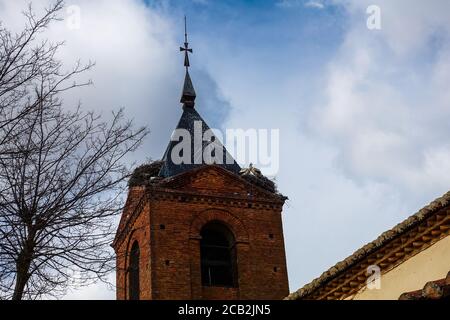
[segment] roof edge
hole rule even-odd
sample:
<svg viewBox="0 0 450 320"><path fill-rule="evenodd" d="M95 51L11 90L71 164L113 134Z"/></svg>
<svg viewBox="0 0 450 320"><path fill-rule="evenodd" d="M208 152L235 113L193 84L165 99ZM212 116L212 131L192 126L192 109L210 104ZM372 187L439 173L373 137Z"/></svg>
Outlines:
<svg viewBox="0 0 450 320"><path fill-rule="evenodd" d="M381 249L397 237L404 234L447 206L450 206L450 192L447 193L431 202L431 203L421 209L417 212L406 219L399 223L391 229L383 233L373 241L368 243L354 252L354 253L330 268L312 281L301 288L293 292L284 299L289 300L305 299L319 289L323 287L331 281L343 274L346 271L355 266L377 250Z"/></svg>

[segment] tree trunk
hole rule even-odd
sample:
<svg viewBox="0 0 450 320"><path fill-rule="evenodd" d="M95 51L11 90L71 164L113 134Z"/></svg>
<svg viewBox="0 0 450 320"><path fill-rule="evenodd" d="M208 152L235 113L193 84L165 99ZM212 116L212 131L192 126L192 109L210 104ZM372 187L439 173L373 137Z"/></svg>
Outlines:
<svg viewBox="0 0 450 320"><path fill-rule="evenodd" d="M19 255L16 265L16 271L17 269L16 277L16 281L13 295L11 300L22 300L25 287L29 278L29 270L31 263L31 254L28 250L24 249Z"/></svg>

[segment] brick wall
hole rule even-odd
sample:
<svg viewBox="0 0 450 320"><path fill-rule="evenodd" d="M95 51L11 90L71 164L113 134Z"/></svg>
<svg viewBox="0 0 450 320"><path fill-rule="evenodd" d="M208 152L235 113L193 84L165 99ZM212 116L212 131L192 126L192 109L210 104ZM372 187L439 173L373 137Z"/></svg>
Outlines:
<svg viewBox="0 0 450 320"><path fill-rule="evenodd" d="M268 194L220 168L212 166L191 174L185 174L180 178L165 185L146 189L145 204L140 206L138 215L129 226L121 243L116 245L117 259L117 299L126 299L126 253L135 239L141 248L140 271L141 299L281 299L289 294L281 214L284 199L272 194ZM210 221L219 221L228 226L235 236L236 243L238 288L227 288L202 287L200 267L200 229Z"/></svg>

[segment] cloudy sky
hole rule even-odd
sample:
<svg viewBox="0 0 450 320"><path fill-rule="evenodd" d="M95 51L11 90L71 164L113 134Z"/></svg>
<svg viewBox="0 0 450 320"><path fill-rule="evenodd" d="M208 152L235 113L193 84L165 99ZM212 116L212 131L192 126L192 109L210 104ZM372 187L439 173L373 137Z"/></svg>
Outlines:
<svg viewBox="0 0 450 320"><path fill-rule="evenodd" d="M190 43L194 50L191 73L197 93L197 109L213 128L280 129L280 166L275 178L280 191L290 198L284 209L284 226L290 287L293 292L360 247L450 189L450 18L450 0L269 0L265 1L209 0L118 0L68 1L66 5L76 5L81 17L79 28L70 23L74 7L63 14L66 19L48 31L49 38L67 41L60 55L68 67L79 58L96 61L96 67L89 75L95 85L72 93L64 99L68 108L80 99L84 107L106 113L121 107L139 124L149 126L151 133L144 145L130 160L137 162L160 158L181 113L179 101L183 75L183 58L177 47L183 43L183 15L188 15ZM0 0L0 15L5 27L16 29L21 27L20 12L28 1ZM101 284L69 293L67 298L110 299L116 295ZM367 7L376 4L381 10L381 30L367 29ZM38 9L50 1L35 1Z"/></svg>

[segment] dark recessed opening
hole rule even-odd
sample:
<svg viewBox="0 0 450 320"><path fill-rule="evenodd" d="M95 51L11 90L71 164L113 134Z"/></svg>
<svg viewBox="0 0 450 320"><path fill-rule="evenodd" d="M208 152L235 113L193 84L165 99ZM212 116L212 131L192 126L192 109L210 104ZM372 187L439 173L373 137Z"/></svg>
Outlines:
<svg viewBox="0 0 450 320"><path fill-rule="evenodd" d="M202 285L205 286L232 287L237 287L236 249L234 236L230 230L224 225L218 222L212 222L203 227L201 234L200 250L201 256L201 269Z"/></svg>
<svg viewBox="0 0 450 320"><path fill-rule="evenodd" d="M140 290L139 283L140 285L139 274L139 270L140 250L137 241L134 242L130 251L129 258L128 281L129 285L128 292L130 300L140 300Z"/></svg>
<svg viewBox="0 0 450 320"><path fill-rule="evenodd" d="M275 266L273 269L274 272L277 272L278 270L277 266L276 268Z"/></svg>
<svg viewBox="0 0 450 320"><path fill-rule="evenodd" d="M247 207L250 208L252 208L252 204L250 203L248 203Z"/></svg>
<svg viewBox="0 0 450 320"><path fill-rule="evenodd" d="M160 224L160 229L163 230L165 229L165 225L164 224Z"/></svg>
<svg viewBox="0 0 450 320"><path fill-rule="evenodd" d="M269 234L269 238L272 239L274 238L274 235L273 234Z"/></svg>
<svg viewBox="0 0 450 320"><path fill-rule="evenodd" d="M166 260L165 263L166 266L169 266L170 262L169 260Z"/></svg>

